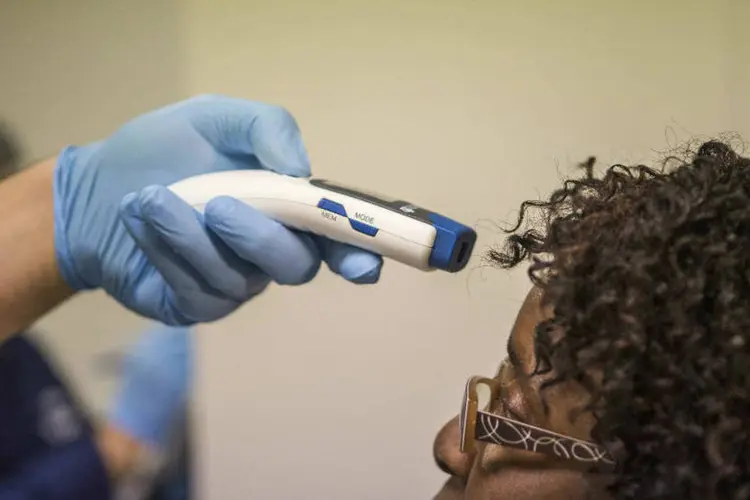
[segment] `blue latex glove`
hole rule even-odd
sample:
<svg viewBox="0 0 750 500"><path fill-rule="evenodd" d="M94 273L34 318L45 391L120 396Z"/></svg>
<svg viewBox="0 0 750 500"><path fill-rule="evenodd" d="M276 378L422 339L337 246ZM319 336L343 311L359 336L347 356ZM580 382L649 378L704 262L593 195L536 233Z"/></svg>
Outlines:
<svg viewBox="0 0 750 500"><path fill-rule="evenodd" d="M138 441L150 447L165 450L173 437L171 432L174 424L178 422L184 414L191 384L193 369L193 332L186 327L169 327L160 325L144 333L126 357L123 368L121 385L109 414L109 422L113 425Z"/></svg>
<svg viewBox="0 0 750 500"><path fill-rule="evenodd" d="M58 264L63 278L75 291L102 287L114 298L133 311L173 326L218 320L266 288L270 281L288 285L304 284L315 276L323 259L334 272L355 283L375 283L379 277L383 259L368 252L317 237L291 231L235 199L220 197L210 201L201 215L164 186L193 175L223 170L263 168L294 176L310 176L307 154L294 118L280 107L222 96L201 96L145 114L124 125L106 140L81 147L67 147L59 157L54 181L55 243Z"/></svg>

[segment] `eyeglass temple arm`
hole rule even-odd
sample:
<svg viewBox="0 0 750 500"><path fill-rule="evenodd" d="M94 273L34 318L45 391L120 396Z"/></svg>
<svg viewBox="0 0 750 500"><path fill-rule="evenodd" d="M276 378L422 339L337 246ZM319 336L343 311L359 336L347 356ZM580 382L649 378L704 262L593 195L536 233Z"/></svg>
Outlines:
<svg viewBox="0 0 750 500"><path fill-rule="evenodd" d="M594 443L555 433L535 426L483 411L477 411L474 435L475 440L532 452L544 453L566 459L605 465L615 465L614 461L602 447Z"/></svg>

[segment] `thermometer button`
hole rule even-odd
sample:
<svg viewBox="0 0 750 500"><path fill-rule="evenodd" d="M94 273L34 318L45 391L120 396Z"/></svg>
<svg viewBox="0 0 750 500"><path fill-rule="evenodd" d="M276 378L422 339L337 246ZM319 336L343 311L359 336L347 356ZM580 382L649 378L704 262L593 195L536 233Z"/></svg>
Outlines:
<svg viewBox="0 0 750 500"><path fill-rule="evenodd" d="M378 228L361 222L353 219L349 219L350 224L353 229L357 231L366 235L374 237L378 233Z"/></svg>
<svg viewBox="0 0 750 500"><path fill-rule="evenodd" d="M347 217L346 211L343 205L325 198L322 198L318 203L318 208L331 212L344 217Z"/></svg>

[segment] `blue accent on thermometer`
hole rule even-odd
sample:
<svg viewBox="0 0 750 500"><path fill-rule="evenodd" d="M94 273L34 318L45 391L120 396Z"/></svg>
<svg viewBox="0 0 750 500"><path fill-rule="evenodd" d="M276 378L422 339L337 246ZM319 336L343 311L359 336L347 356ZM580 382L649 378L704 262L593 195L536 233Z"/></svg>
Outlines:
<svg viewBox="0 0 750 500"><path fill-rule="evenodd" d="M431 267L448 271L453 271L462 268L472 249L476 238L475 231L469 227L436 213L430 213L428 216L437 232L429 259L429 263Z"/></svg>
<svg viewBox="0 0 750 500"><path fill-rule="evenodd" d="M345 207L339 203L323 198L318 203L317 207L347 218L347 215Z"/></svg>
<svg viewBox="0 0 750 500"><path fill-rule="evenodd" d="M323 198L318 203L317 207L347 218L348 218L350 225L354 230L366 235L374 237L378 232L378 228L360 221L348 217L345 207L342 204Z"/></svg>
<svg viewBox="0 0 750 500"><path fill-rule="evenodd" d="M364 223L356 220L350 219L349 221L352 228L357 231L372 237L376 236L378 232L378 228Z"/></svg>

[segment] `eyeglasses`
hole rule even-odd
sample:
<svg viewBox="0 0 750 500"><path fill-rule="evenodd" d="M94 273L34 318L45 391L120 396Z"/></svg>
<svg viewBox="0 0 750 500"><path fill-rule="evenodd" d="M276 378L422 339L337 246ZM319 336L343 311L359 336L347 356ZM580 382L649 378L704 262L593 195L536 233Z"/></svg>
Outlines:
<svg viewBox="0 0 750 500"><path fill-rule="evenodd" d="M597 467L609 468L616 463L603 448L597 444L556 433L512 419L500 416L478 408L479 403L478 386L483 385L489 388L492 402L500 393L500 384L497 380L475 376L470 378L466 385L459 421L460 433L460 450L465 453L472 453L476 448L476 442L483 442L521 450L542 453L566 460L572 460L591 464Z"/></svg>

